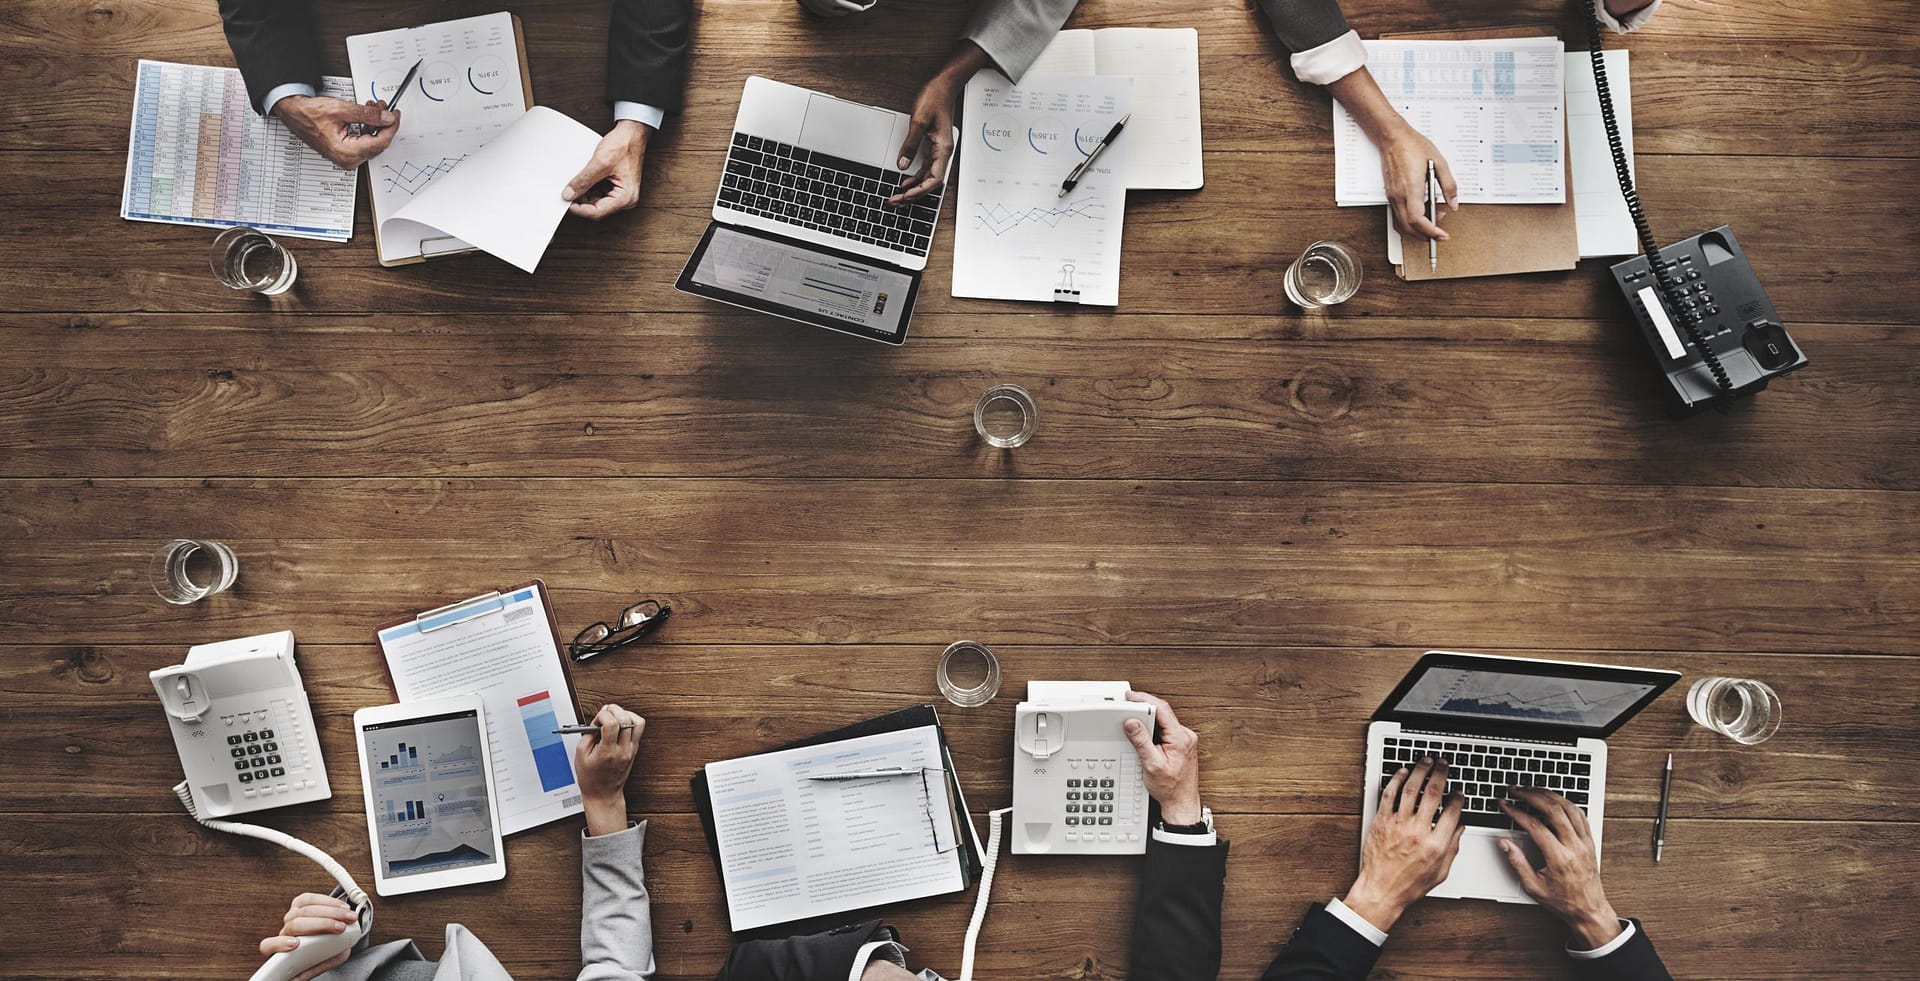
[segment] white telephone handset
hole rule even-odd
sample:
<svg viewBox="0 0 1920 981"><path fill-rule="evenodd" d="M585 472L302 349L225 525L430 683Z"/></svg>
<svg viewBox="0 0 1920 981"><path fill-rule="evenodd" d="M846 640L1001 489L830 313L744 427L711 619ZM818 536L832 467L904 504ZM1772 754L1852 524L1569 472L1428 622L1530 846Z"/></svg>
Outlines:
<svg viewBox="0 0 1920 981"><path fill-rule="evenodd" d="M331 798L330 787L318 744L310 705L294 660L295 641L291 630L189 648L185 663L151 672L149 676L165 708L186 779L202 814L218 817Z"/></svg>
<svg viewBox="0 0 1920 981"><path fill-rule="evenodd" d="M1013 854L1139 854L1145 852L1148 829L1148 802L1137 752L1125 734L1124 722L1132 717L1153 725L1153 710L1148 704L1126 701L1129 683L1030 681L1027 699L1016 706L1011 847Z"/></svg>

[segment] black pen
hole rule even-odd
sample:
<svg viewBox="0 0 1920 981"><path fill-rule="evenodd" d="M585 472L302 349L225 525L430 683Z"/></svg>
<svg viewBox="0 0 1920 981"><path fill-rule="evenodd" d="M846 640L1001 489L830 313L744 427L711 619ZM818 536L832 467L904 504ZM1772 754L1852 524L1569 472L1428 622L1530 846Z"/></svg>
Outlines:
<svg viewBox="0 0 1920 981"><path fill-rule="evenodd" d="M424 57L413 65L403 78L389 100L385 101L385 111L393 111L397 106L398 100L402 96L424 62ZM365 130L365 136L377 135L380 131L380 127L373 127Z"/></svg>
<svg viewBox="0 0 1920 981"><path fill-rule="evenodd" d="M1654 860L1656 864L1661 861L1664 844L1664 832L1667 819L1673 771L1673 755L1668 753L1662 780L1661 794L1654 831Z"/></svg>
<svg viewBox="0 0 1920 981"><path fill-rule="evenodd" d="M1100 155L1120 134L1130 118L1130 113L1118 120L1092 152L1078 165L1070 173L1063 182L1058 196L1063 197L1072 191L1086 172Z"/></svg>
<svg viewBox="0 0 1920 981"><path fill-rule="evenodd" d="M1434 160L1428 159L1426 181L1427 189L1427 219L1437 226L1438 215L1437 210L1439 195ZM1437 272L1437 239L1429 238L1430 272Z"/></svg>
<svg viewBox="0 0 1920 981"><path fill-rule="evenodd" d="M559 735L578 734L595 734L601 732L601 726L587 724L583 725L565 726L552 730L552 734ZM621 724L619 728L623 731L634 728L633 724Z"/></svg>

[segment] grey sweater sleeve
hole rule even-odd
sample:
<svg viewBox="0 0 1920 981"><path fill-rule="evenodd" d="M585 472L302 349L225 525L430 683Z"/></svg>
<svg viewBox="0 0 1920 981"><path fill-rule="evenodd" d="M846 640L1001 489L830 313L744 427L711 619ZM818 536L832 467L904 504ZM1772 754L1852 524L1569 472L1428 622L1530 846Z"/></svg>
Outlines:
<svg viewBox="0 0 1920 981"><path fill-rule="evenodd" d="M1313 49L1346 34L1350 29L1337 0L1260 0L1260 5L1271 24L1276 35L1290 52L1297 53Z"/></svg>
<svg viewBox="0 0 1920 981"><path fill-rule="evenodd" d="M648 981L656 974L649 894L644 882L643 854L646 826L642 821L617 834L582 838L583 902L581 928L582 969L578 981Z"/></svg>
<svg viewBox="0 0 1920 981"><path fill-rule="evenodd" d="M1079 0L987 0L978 9L964 36L982 48L997 68L1011 80L1017 83L1054 37L1073 11Z"/></svg>

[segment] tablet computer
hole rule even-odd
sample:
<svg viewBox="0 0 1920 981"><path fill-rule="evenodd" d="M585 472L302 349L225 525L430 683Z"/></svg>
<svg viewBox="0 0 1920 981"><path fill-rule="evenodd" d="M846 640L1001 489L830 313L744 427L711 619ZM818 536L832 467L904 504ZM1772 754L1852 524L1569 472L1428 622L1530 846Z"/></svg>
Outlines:
<svg viewBox="0 0 1920 981"><path fill-rule="evenodd" d="M478 694L360 709L354 721L377 894L387 896L502 879L506 870L483 703Z"/></svg>

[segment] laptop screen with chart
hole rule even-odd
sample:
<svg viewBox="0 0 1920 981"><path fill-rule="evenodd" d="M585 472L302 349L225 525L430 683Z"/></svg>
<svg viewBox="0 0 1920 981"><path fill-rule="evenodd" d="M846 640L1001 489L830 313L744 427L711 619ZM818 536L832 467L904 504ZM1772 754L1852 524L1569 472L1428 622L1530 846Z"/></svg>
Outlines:
<svg viewBox="0 0 1920 981"><path fill-rule="evenodd" d="M1552 730L1564 736L1606 737L1672 683L1674 673L1612 666L1431 651L1404 679L1383 704L1376 718L1388 718L1419 727L1517 734L1516 730Z"/></svg>

